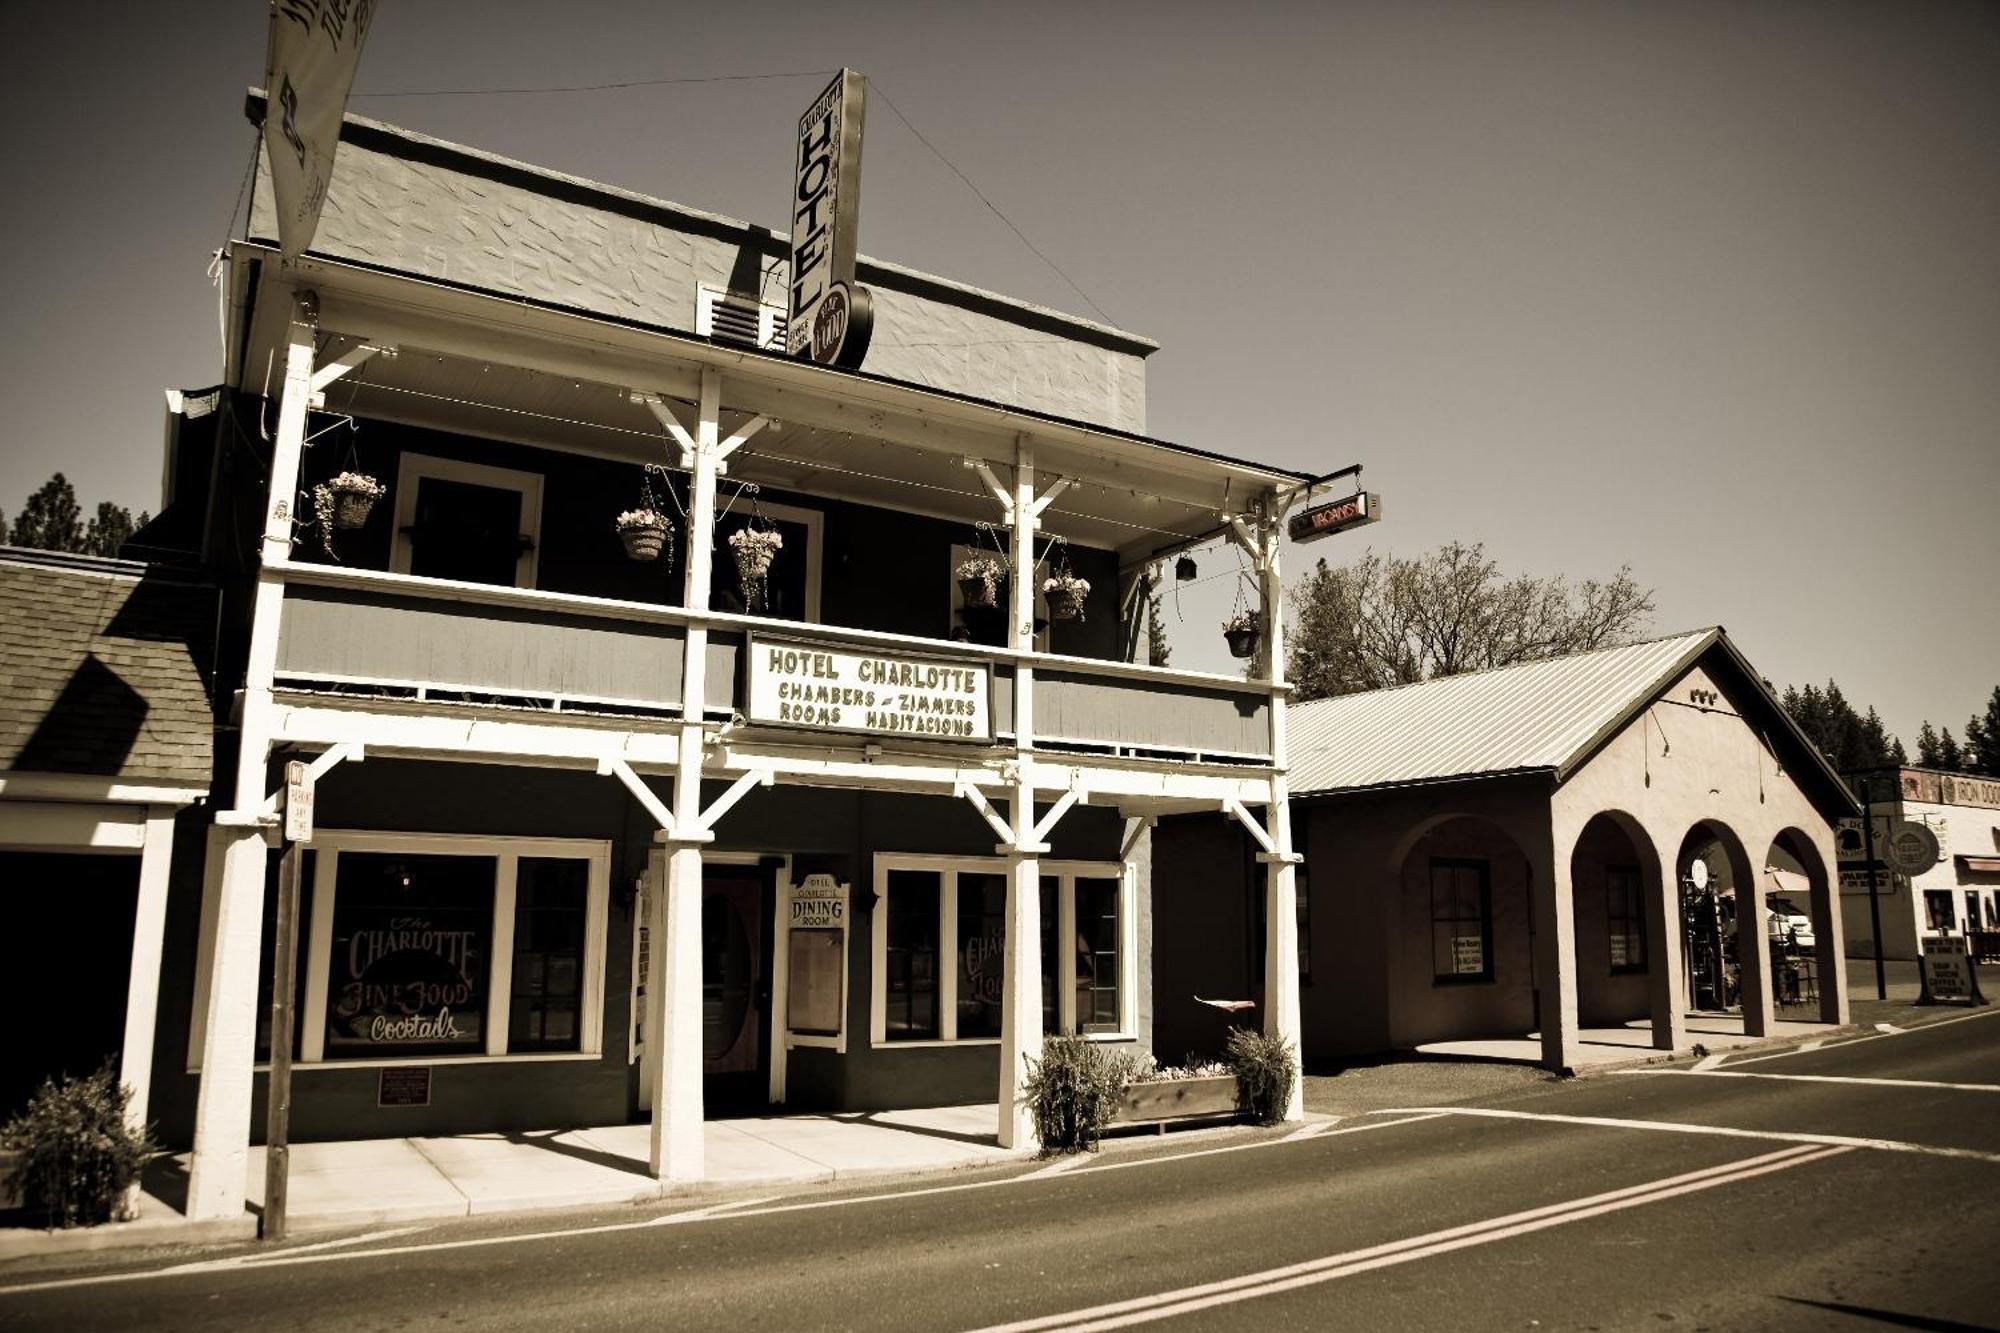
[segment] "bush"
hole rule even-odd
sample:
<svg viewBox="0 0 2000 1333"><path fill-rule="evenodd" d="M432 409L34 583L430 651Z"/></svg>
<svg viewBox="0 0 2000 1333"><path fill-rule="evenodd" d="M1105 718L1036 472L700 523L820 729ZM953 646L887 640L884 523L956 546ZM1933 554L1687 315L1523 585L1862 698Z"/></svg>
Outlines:
<svg viewBox="0 0 2000 1333"><path fill-rule="evenodd" d="M1103 1131L1116 1112L1130 1073L1130 1056L1109 1054L1104 1047L1081 1036L1052 1036L1045 1039L1042 1060L1031 1063L1024 1090L1035 1121L1042 1156L1096 1150Z"/></svg>
<svg viewBox="0 0 2000 1333"><path fill-rule="evenodd" d="M1271 1125L1283 1121L1297 1075L1297 1065L1290 1046L1282 1038L1244 1029L1232 1029L1226 1041L1226 1059L1237 1079L1238 1107L1258 1124Z"/></svg>
<svg viewBox="0 0 2000 1333"><path fill-rule="evenodd" d="M130 1091L117 1081L113 1065L109 1063L84 1079L64 1076L45 1081L24 1110L0 1127L0 1147L17 1154L8 1181L28 1208L40 1213L50 1227L93 1225L112 1220L122 1212L126 1192L137 1180L154 1146L145 1130L134 1133L125 1121Z"/></svg>

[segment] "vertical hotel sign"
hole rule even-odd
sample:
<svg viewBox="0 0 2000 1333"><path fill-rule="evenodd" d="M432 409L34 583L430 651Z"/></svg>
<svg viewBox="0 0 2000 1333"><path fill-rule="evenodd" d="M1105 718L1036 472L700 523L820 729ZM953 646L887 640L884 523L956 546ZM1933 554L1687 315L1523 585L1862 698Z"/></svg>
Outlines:
<svg viewBox="0 0 2000 1333"><path fill-rule="evenodd" d="M264 149L271 171L281 251L288 260L309 248L327 194L345 106L375 6L374 0L272 0L266 76L267 103L263 126Z"/></svg>
<svg viewBox="0 0 2000 1333"><path fill-rule="evenodd" d="M843 68L799 121L795 148L787 354L849 369L857 369L866 353L872 328L871 294L855 282L862 146L867 85L865 77Z"/></svg>

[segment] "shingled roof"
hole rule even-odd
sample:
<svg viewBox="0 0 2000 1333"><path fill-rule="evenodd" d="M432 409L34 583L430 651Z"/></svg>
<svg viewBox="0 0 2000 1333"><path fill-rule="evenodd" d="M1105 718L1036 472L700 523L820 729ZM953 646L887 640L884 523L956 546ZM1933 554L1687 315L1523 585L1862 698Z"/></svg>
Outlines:
<svg viewBox="0 0 2000 1333"><path fill-rule="evenodd" d="M207 786L211 774L213 721L209 688L216 605L216 589L152 572L141 564L0 547L0 736L0 771L101 776L128 782Z"/></svg>

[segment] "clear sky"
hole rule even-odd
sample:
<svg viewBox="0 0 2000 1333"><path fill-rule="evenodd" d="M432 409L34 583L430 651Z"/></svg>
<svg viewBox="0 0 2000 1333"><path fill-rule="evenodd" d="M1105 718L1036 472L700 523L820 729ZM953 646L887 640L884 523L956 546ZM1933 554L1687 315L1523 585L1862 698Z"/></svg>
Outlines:
<svg viewBox="0 0 2000 1333"><path fill-rule="evenodd" d="M2000 678L2000 12L1993 3L1583 3L615 4L382 0L356 92L504 88L859 68L1116 323L1163 342L1148 371L1153 434L1306 469L1360 461L1391 507L1383 525L1291 553L1343 559L1367 543L1411 554L1452 538L1483 540L1508 570L1590 577L1627 562L1657 593L1659 631L1721 622L1779 685L1833 677L1911 743L1922 716L1960 727ZM265 5L0 2L4 154L0 510L61 467L85 499L157 505L164 386L207 386L219 376L216 295L205 275L254 145L241 90L262 80ZM351 109L444 138L783 229L790 129L820 75L576 93L357 97ZM878 100L870 113L861 240L865 252L1088 315L1084 298L1026 249ZM1217 667L1227 578L1185 595L1178 664Z"/></svg>

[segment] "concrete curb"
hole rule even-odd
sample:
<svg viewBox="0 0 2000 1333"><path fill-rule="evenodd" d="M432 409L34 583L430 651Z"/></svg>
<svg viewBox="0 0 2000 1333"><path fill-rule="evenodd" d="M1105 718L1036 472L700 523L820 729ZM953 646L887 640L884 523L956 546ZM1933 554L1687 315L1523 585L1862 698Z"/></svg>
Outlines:
<svg viewBox="0 0 2000 1333"><path fill-rule="evenodd" d="M148 1247L221 1245L255 1239L258 1231L258 1217L246 1212L242 1217L189 1221L176 1215L145 1217L129 1222L56 1230L17 1228L0 1229L0 1262L54 1255L92 1253Z"/></svg>

